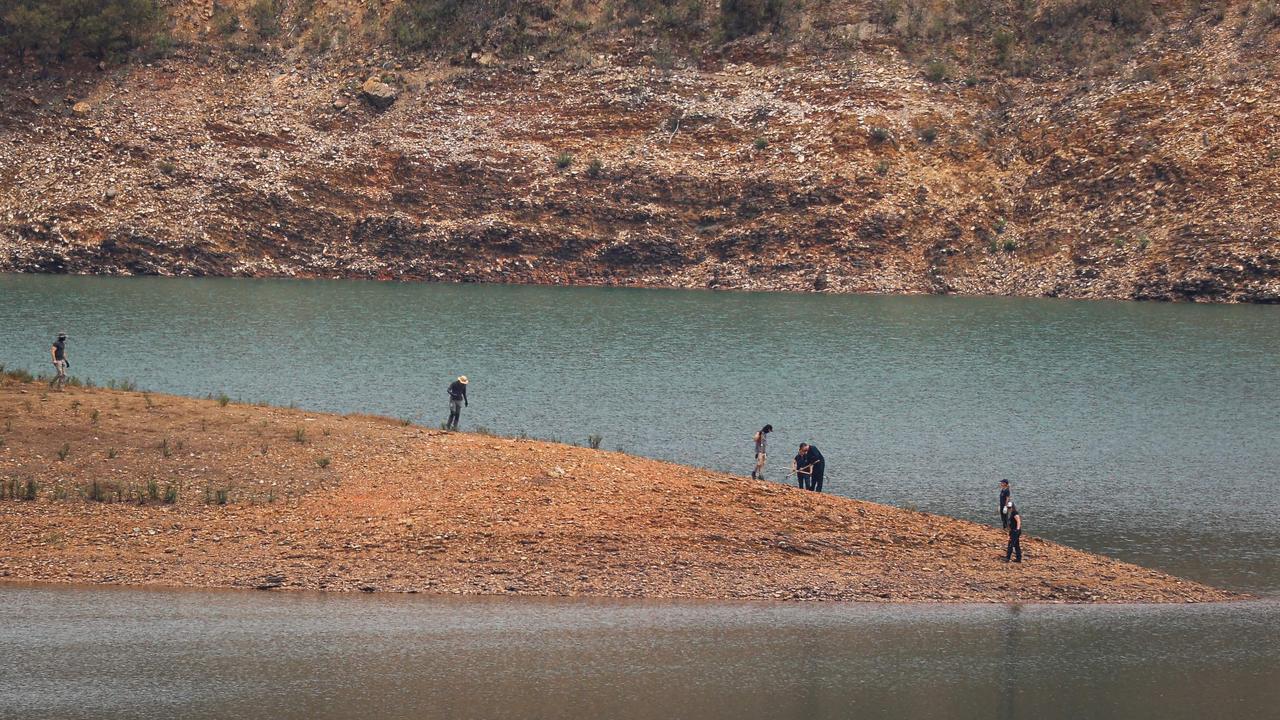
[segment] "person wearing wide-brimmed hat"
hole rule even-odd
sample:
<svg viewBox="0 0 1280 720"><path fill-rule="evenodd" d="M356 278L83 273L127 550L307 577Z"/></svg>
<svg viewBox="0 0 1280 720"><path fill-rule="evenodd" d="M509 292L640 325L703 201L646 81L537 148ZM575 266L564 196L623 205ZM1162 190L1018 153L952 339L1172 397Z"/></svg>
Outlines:
<svg viewBox="0 0 1280 720"><path fill-rule="evenodd" d="M50 383L50 388L61 389L66 385L67 377L66 371L69 366L69 362L67 361L65 345L67 337L66 333L59 333L51 348L51 354L52 360L55 370L55 375Z"/></svg>
<svg viewBox="0 0 1280 720"><path fill-rule="evenodd" d="M445 427L449 430L457 430L461 409L468 404L467 394L468 378L464 374L448 386L450 412Z"/></svg>

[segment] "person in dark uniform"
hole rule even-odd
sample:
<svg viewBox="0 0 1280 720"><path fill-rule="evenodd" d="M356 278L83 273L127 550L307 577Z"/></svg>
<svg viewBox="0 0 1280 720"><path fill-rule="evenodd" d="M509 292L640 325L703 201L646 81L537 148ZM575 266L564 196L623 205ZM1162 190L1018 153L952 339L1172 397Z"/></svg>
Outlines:
<svg viewBox="0 0 1280 720"><path fill-rule="evenodd" d="M67 337L65 333L59 333L55 341L51 347L51 354L52 360L55 370L55 375L50 383L50 387L56 389L62 390L68 380L66 370L70 367L66 357L66 350L65 346Z"/></svg>
<svg viewBox="0 0 1280 720"><path fill-rule="evenodd" d="M824 458L817 448L807 443L802 443L799 447L798 452L793 461L793 470L797 477L798 486L803 489L821 492L825 468Z"/></svg>
<svg viewBox="0 0 1280 720"><path fill-rule="evenodd" d="M461 408L468 405L467 392L468 378L464 375L459 377L454 382L450 384L447 391L450 399L450 410L446 426L447 430L458 430Z"/></svg>
<svg viewBox="0 0 1280 720"><path fill-rule="evenodd" d="M1007 509L1010 502L1010 498L1011 494L1008 480L1003 478L1000 482L999 500L998 509L1002 522L1002 527L1007 530L1008 528L1008 520Z"/></svg>
<svg viewBox="0 0 1280 720"><path fill-rule="evenodd" d="M1020 545L1020 537L1022 530L1022 519L1015 505L1010 501L1007 507L1007 516L1009 538L1006 555L1005 562L1009 562L1010 558L1016 556L1015 562L1022 563L1022 553Z"/></svg>

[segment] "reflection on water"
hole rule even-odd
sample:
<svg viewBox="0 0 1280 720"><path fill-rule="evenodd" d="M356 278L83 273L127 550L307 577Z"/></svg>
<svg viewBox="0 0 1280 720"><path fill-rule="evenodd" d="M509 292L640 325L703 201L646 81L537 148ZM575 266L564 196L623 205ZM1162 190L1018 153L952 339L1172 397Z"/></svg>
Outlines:
<svg viewBox="0 0 1280 720"><path fill-rule="evenodd" d="M1272 717L1280 702L1280 605L1268 602L1203 606L915 606L682 603L285 594L0 586L6 619L0 630L0 718L677 718L799 720L831 718L1143 718Z"/></svg>

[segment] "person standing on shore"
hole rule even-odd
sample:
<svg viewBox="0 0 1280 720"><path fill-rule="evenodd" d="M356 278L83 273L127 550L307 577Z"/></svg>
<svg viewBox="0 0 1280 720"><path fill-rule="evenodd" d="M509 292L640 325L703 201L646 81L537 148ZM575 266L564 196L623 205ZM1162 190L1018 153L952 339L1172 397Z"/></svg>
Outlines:
<svg viewBox="0 0 1280 720"><path fill-rule="evenodd" d="M445 430L458 430L461 408L468 405L467 392L468 379L464 374L448 386L449 406L450 410Z"/></svg>
<svg viewBox="0 0 1280 720"><path fill-rule="evenodd" d="M999 500L998 508L1002 522L1002 527L1007 530L1009 521L1008 516L1008 507L1010 503L1011 492L1008 479L1001 479L1000 484Z"/></svg>
<svg viewBox="0 0 1280 720"><path fill-rule="evenodd" d="M55 370L55 375L50 383L50 387L56 389L60 390L64 388L67 381L67 375L66 371L69 366L66 356L66 350L65 346L67 337L65 333L59 333L50 350L52 360Z"/></svg>
<svg viewBox="0 0 1280 720"><path fill-rule="evenodd" d="M1022 519L1015 505L1010 501L1007 507L1007 516L1009 539L1006 554L1005 563L1009 562L1011 557L1017 556L1014 562L1022 563L1022 553L1020 545L1020 537L1022 530Z"/></svg>
<svg viewBox="0 0 1280 720"><path fill-rule="evenodd" d="M825 467L824 458L815 446L803 442L799 447L797 455L793 459L793 471L796 475L798 486L803 489L821 492Z"/></svg>
<svg viewBox="0 0 1280 720"><path fill-rule="evenodd" d="M751 475L752 479L763 479L763 469L767 460L767 435L773 431L772 424L766 424L754 435L755 453L755 464Z"/></svg>

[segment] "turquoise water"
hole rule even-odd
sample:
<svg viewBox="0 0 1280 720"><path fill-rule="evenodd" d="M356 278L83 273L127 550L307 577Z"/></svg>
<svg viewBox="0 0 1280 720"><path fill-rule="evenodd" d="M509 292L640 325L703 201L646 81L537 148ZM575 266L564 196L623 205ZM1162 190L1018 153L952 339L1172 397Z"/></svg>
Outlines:
<svg viewBox="0 0 1280 720"><path fill-rule="evenodd" d="M435 424L445 419L445 385L459 373L471 377L471 401L462 425L578 441L601 433L605 447L746 474L751 464L751 434L767 421L776 427L769 475L778 480L797 442L814 441L828 457L833 492L991 522L999 477L1011 477L1029 532L1270 598L1257 602L1187 607L915 606L545 601L0 586L0 718L695 718L817 720L828 718L1144 718L1275 717L1280 700L1280 376L1280 308L925 297L869 297L310 281L0 276L0 364L43 371L52 335L66 330L73 374L188 395L218 394L324 410L375 412Z"/></svg>
<svg viewBox="0 0 1280 720"><path fill-rule="evenodd" d="M779 480L798 441L812 441L827 455L830 491L984 521L995 519L996 480L1010 477L1029 532L1227 587L1272 594L1280 587L1280 307L1183 305L989 298L889 297L285 280L125 278L0 275L0 363L47 371L48 344L59 329L68 332L73 375L130 379L147 389L193 395L219 394L322 410L373 412L438 425L447 413L444 388L457 374L469 375L471 403L462 425L580 442L599 433L607 448L746 474L751 470L751 434L767 421L776 427L769 476Z"/></svg>

